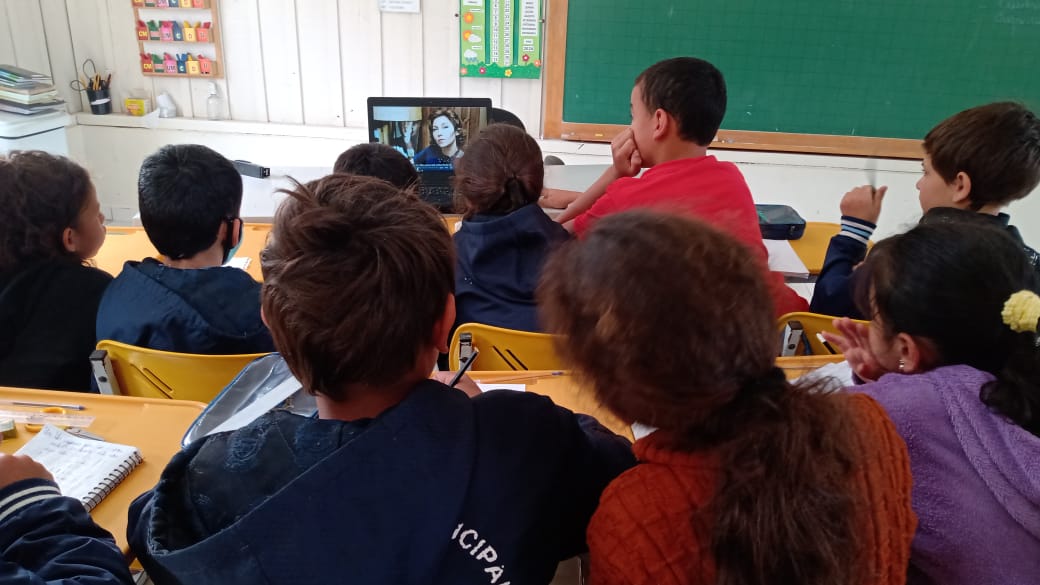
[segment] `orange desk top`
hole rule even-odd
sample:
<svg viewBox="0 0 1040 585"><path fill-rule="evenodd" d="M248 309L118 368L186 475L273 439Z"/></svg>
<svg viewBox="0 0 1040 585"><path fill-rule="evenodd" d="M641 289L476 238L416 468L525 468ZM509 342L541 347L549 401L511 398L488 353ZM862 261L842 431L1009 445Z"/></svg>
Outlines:
<svg viewBox="0 0 1040 585"><path fill-rule="evenodd" d="M96 267L116 277L121 271L124 263L129 260L138 261L148 257L159 257L158 253L142 227L108 227L106 239L94 260ZM243 240L235 258L250 258L246 271L256 280L262 280L259 255L265 245L271 224L247 223L243 225Z"/></svg>
<svg viewBox="0 0 1040 585"><path fill-rule="evenodd" d="M527 391L547 396L557 405L575 412L592 416L610 430L631 440L633 439L631 427L600 404L591 390L580 386L573 376L568 373L561 375L554 375L548 371L532 371L494 371L470 372L469 376L479 383L491 383L526 384Z"/></svg>
<svg viewBox="0 0 1040 585"><path fill-rule="evenodd" d="M802 237L796 240L788 240L791 246L805 265L810 275L818 275L822 270L823 265L830 239L840 231L840 224L824 222L806 222L806 228Z"/></svg>
<svg viewBox="0 0 1040 585"><path fill-rule="evenodd" d="M591 389L581 386L569 372L565 372L561 375L555 375L549 371L531 371L486 371L470 372L470 377L481 383L526 384L528 392L544 395L552 399L555 404L575 412L592 416L610 430L631 440L633 439L631 427L599 403ZM782 368L789 379L794 379L826 364L842 361L844 356L837 355L829 356L798 356L778 359L777 365Z"/></svg>
<svg viewBox="0 0 1040 585"><path fill-rule="evenodd" d="M190 425L206 405L197 402L154 399L0 387L0 399L84 405L85 409L68 413L96 417L87 430L109 441L136 446L142 454L143 462L100 503L91 513L96 522L111 532L124 552L128 551L126 536L128 507L137 496L154 487L167 463L180 449L180 440ZM0 446L1 452L12 453L35 435L27 431L23 423L16 423L19 435L13 439L5 439ZM1 405L2 410L23 410L35 412L40 409Z"/></svg>
<svg viewBox="0 0 1040 585"><path fill-rule="evenodd" d="M94 259L96 267L116 277L120 273L125 262L130 260L138 261L148 257L157 258L159 254L148 238L143 227L120 227L112 226L107 228L106 240ZM262 281L262 274L260 264L260 253L266 244L267 238L272 226L268 223L245 223L243 229L243 241L235 257L251 259L245 270L257 281ZM443 220L450 233L457 231L461 215L443 215Z"/></svg>

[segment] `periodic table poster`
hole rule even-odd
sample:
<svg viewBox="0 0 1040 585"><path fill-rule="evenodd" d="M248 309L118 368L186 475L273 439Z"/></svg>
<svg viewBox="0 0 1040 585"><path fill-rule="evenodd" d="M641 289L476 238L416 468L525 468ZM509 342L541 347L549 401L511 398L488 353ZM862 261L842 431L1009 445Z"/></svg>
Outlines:
<svg viewBox="0 0 1040 585"><path fill-rule="evenodd" d="M542 0L460 0L460 59L460 75L470 77L511 78L538 79L542 68Z"/></svg>

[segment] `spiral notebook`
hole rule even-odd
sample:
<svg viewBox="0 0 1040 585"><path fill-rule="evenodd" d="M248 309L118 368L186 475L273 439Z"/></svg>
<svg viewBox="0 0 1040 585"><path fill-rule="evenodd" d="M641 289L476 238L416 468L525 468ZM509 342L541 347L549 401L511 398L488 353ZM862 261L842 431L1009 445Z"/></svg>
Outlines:
<svg viewBox="0 0 1040 585"><path fill-rule="evenodd" d="M142 460L140 452L136 447L77 437L51 425L46 425L39 433L18 450L17 454L29 456L44 466L53 476L63 495L78 499L90 511L121 482L125 479Z"/></svg>

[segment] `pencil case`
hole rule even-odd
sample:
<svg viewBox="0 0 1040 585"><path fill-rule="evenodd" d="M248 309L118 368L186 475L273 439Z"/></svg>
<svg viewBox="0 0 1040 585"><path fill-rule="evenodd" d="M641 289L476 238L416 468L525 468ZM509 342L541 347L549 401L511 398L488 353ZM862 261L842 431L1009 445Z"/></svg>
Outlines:
<svg viewBox="0 0 1040 585"><path fill-rule="evenodd" d="M806 222L794 209L787 205L765 204L756 204L756 208L762 239L783 240L800 239L805 231Z"/></svg>

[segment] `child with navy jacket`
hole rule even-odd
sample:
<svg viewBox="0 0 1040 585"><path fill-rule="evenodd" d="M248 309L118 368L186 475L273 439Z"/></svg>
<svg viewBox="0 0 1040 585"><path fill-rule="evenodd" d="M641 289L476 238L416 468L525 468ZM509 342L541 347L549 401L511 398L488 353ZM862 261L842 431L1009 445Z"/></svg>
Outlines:
<svg viewBox="0 0 1040 585"><path fill-rule="evenodd" d="M502 124L494 124L485 129L469 147L466 156L456 164L456 203L463 215L462 225L454 237L457 253L455 285L457 324L472 322L525 331L541 332L536 313L535 289L546 256L555 245L570 238L567 230L547 216L537 203L542 190L544 174L541 152L535 140L520 128Z"/></svg>
<svg viewBox="0 0 1040 585"><path fill-rule="evenodd" d="M634 462L629 444L587 417L576 415L535 394L499 391L473 396L428 378L455 318L452 242L437 212L414 196L377 179L337 173L294 189L276 215L269 245L263 253L263 313L279 350L302 387L317 397L317 419L274 410L239 430L199 439L173 458L156 487L131 505L128 536L133 550L155 583L229 584L346 582L365 583L549 583L558 562L585 550L585 529L605 485Z"/></svg>
<svg viewBox="0 0 1040 585"><path fill-rule="evenodd" d="M988 223L1004 230L1022 246L1033 268L1040 274L1040 254L1024 243L1020 234L1004 210L1011 202L1026 197L1040 182L1040 121L1035 114L1020 104L1011 102L999 102L968 109L946 119L930 131L924 139L923 173L917 184L922 212L927 216L934 210L950 208L977 214ZM831 239L822 269L815 286L810 310L821 314L865 318L853 302L854 270L866 257L868 242L876 227L887 188L864 185L849 191L841 200L841 231Z"/></svg>
<svg viewBox="0 0 1040 585"><path fill-rule="evenodd" d="M146 159L142 165L138 185L141 220L149 239L163 257L162 261L149 258L139 262L129 261L104 294L97 315L96 332L98 340L107 339L159 350L210 355L273 352L273 342L260 317L259 284L240 268L221 266L231 258L241 241L243 224L238 214L242 198L242 180L232 163L213 150L201 145L168 145Z"/></svg>
<svg viewBox="0 0 1040 585"><path fill-rule="evenodd" d="M0 454L0 582L32 584L127 585L132 582L127 562L110 534L95 523L79 501L62 496L50 473L41 465L27 456Z"/></svg>

